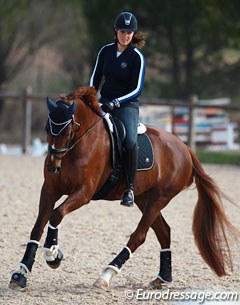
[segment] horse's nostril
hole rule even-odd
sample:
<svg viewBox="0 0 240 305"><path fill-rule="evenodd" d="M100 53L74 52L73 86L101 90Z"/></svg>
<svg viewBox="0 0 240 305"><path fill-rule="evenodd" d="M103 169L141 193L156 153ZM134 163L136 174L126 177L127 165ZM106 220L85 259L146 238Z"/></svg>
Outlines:
<svg viewBox="0 0 240 305"><path fill-rule="evenodd" d="M56 167L53 172L57 174L60 172L61 168L60 167Z"/></svg>
<svg viewBox="0 0 240 305"><path fill-rule="evenodd" d="M48 172L54 173L57 174L61 171L61 167L54 167L48 166L46 167Z"/></svg>

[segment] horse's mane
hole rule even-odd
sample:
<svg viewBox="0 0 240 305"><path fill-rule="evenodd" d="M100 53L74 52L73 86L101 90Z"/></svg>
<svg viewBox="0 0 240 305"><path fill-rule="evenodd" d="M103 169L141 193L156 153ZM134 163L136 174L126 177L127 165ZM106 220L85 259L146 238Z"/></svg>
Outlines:
<svg viewBox="0 0 240 305"><path fill-rule="evenodd" d="M87 105L94 111L100 115L101 115L101 109L98 100L95 88L93 87L85 86L87 87L81 87L76 89L72 92L65 96L61 95L63 96L60 95L60 97L65 99L69 102L70 102L75 99L79 99L85 103Z"/></svg>

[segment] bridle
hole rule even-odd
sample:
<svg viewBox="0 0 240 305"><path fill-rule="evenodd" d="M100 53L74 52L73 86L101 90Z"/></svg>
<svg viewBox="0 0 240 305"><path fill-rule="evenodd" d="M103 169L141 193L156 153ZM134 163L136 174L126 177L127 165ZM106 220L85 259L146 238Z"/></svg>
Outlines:
<svg viewBox="0 0 240 305"><path fill-rule="evenodd" d="M60 160L79 143L82 139L84 137L102 120L102 115L101 117L98 113L99 117L88 129L85 130L85 131L74 143L73 140L75 133L76 132L80 129L80 123L76 122L73 115L70 121L71 127L70 138L68 146L63 148L53 148L52 146L48 145L48 154L56 159ZM65 125L61 130L58 135L67 127L70 125L64 123ZM75 125L77 125L77 129L75 131L74 126ZM48 117L48 121L49 123L49 119Z"/></svg>

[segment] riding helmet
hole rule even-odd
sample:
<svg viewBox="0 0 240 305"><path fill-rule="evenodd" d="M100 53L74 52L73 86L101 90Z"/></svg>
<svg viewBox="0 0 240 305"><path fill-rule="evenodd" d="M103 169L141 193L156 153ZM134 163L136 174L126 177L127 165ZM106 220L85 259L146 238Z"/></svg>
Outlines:
<svg viewBox="0 0 240 305"><path fill-rule="evenodd" d="M123 12L117 16L114 23L114 29L117 30L122 30L131 32L135 32L136 33L138 29L138 25L136 17L131 13L129 12Z"/></svg>

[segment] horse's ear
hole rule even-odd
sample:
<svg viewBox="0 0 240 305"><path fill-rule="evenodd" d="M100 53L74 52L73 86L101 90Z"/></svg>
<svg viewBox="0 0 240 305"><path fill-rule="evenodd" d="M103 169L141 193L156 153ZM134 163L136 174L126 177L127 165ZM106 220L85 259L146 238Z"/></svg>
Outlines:
<svg viewBox="0 0 240 305"><path fill-rule="evenodd" d="M66 111L67 116L70 117L75 113L76 109L76 104L74 100L73 102L68 108Z"/></svg>
<svg viewBox="0 0 240 305"><path fill-rule="evenodd" d="M55 111L58 107L48 96L46 99L46 102L49 112L51 112Z"/></svg>

